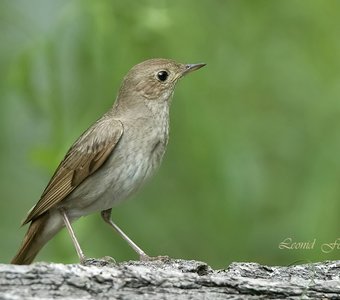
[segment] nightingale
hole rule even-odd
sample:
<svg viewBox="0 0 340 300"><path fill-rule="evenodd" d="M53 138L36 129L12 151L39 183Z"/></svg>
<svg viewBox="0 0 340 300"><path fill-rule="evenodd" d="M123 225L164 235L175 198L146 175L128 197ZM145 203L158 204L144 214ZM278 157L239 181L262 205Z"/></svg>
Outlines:
<svg viewBox="0 0 340 300"><path fill-rule="evenodd" d="M78 138L68 151L53 175L38 202L29 212L22 225L30 223L20 248L10 263L15 264L30 264L44 245L58 232L66 226L74 245L80 262L85 262L85 256L75 236L71 223L81 217L96 212L101 212L102 219L119 233L136 252L141 260L152 259L126 235L111 219L111 211L113 206L131 196L155 172L160 165L167 146L169 135L169 109L176 84L179 79L191 72L205 66L205 63L193 64L184 64L168 59L149 59L134 66L124 78L113 106Z"/></svg>

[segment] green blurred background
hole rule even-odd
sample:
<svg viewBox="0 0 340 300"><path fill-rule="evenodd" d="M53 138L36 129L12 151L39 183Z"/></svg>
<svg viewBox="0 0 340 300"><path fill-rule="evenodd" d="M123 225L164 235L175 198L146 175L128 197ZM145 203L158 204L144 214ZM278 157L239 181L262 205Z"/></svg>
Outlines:
<svg viewBox="0 0 340 300"><path fill-rule="evenodd" d="M113 220L150 255L168 255L172 257L202 260L214 267L226 267L231 261L253 261L268 264L289 264L298 261L315 261L340 258L340 249L324 254L320 248L322 244L334 242L340 235L340 1L313 0L163 1L101 1L37 0L25 1L1 0L0 5L0 209L1 262L8 262L17 250L26 229L19 226L27 211L35 204L57 165L74 140L112 105L122 78L133 65L148 58L165 57L188 63L205 62L209 65L181 81L176 90L171 113L171 138L163 165L152 181L130 200L114 209ZM126 243L95 214L79 220L73 225L87 257L113 256L117 261L137 258ZM78 262L77 256L67 233L65 229L43 249L37 260L61 262ZM279 250L278 243L289 237L296 241L308 242L317 239L313 250Z"/></svg>

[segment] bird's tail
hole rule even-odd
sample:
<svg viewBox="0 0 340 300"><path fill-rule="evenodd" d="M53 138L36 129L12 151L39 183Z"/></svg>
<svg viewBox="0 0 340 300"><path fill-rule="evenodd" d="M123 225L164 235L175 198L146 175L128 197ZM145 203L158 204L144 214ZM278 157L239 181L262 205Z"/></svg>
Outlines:
<svg viewBox="0 0 340 300"><path fill-rule="evenodd" d="M49 213L47 212L31 222L27 232L24 237L22 244L19 250L13 259L12 258L11 264L24 265L32 263L32 262L40 250L55 233L53 235L49 234L46 235L47 223L49 220Z"/></svg>

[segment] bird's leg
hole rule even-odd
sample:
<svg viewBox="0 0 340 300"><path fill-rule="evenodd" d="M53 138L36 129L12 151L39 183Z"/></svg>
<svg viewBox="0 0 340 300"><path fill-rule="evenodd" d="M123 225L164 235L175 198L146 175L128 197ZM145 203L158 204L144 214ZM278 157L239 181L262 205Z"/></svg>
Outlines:
<svg viewBox="0 0 340 300"><path fill-rule="evenodd" d="M130 246L139 256L141 261L150 260L152 259L139 247L116 225L111 219L111 213L112 209L107 209L109 210L103 210L101 213L101 215L104 221L110 225Z"/></svg>
<svg viewBox="0 0 340 300"><path fill-rule="evenodd" d="M78 256L80 261L80 263L84 263L86 259L84 254L78 242L72 227L70 222L64 209L60 209L60 212L62 216L67 229L70 235L76 250Z"/></svg>

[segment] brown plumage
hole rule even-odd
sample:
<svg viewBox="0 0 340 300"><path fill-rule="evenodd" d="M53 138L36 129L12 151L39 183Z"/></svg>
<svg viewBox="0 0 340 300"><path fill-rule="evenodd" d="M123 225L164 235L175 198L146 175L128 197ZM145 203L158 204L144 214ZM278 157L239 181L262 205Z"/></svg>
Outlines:
<svg viewBox="0 0 340 300"><path fill-rule="evenodd" d="M38 218L30 224L29 228L24 238L21 246L18 252L11 262L13 264L30 264L38 253L45 243L41 243L39 240L39 234L43 229L48 218L47 212Z"/></svg>
<svg viewBox="0 0 340 300"><path fill-rule="evenodd" d="M51 237L41 240L41 235L48 219L49 214L48 210L54 207L58 207L58 204L64 199L85 179L99 168L103 164L118 142L123 133L123 127L120 121L112 120L112 126L111 137L102 141L97 138L102 136L97 133L106 123L100 120L80 137L70 149L63 160L58 167L44 191L39 201L30 212L22 224L31 223L23 241L22 245L17 254L11 261L12 264L30 264L43 246Z"/></svg>
<svg viewBox="0 0 340 300"><path fill-rule="evenodd" d="M179 64L171 60L161 59L152 59L139 64L132 68L125 78L114 106L86 131L79 138L69 150L52 177L38 202L29 213L23 224L31 223L18 252L10 263L17 264L28 264L32 262L39 251L65 224L72 238L81 262L85 259L71 227L70 223L80 217L96 211L102 211L102 218L123 236L134 250L144 259L149 257L122 232L110 219L111 208L116 203L126 198L145 182L159 166L166 148L168 137L169 109L171 97L177 80L185 74L202 67L204 64L190 65Z"/></svg>

